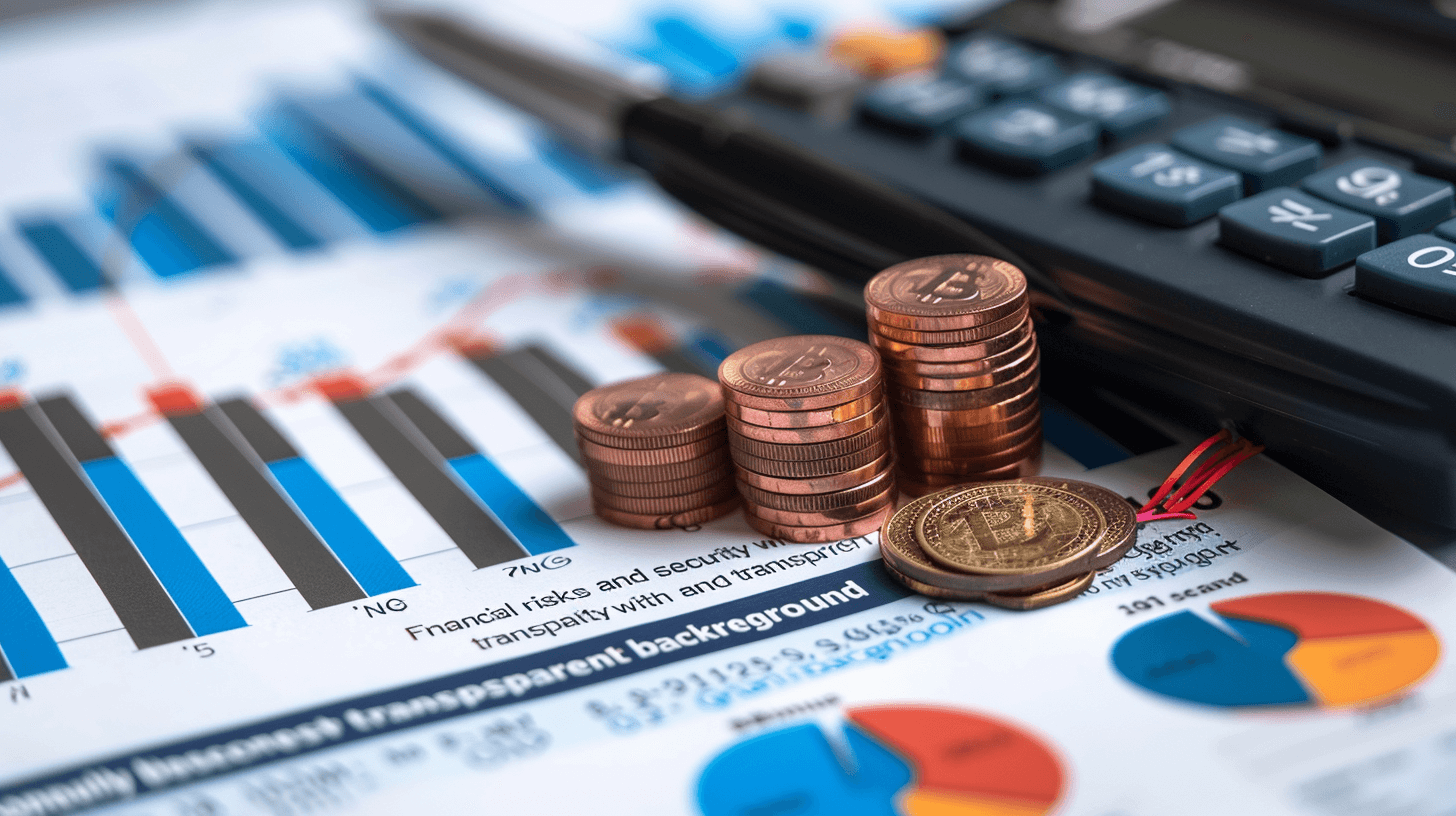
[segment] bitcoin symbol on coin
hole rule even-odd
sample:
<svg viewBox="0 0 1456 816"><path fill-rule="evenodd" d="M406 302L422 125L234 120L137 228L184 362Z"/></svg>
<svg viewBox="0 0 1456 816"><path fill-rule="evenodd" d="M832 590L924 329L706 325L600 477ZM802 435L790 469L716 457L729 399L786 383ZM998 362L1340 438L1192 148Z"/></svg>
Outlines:
<svg viewBox="0 0 1456 816"><path fill-rule="evenodd" d="M636 400L615 402L600 417L613 427L624 428L630 427L635 423L649 421L662 415L663 408L667 405L667 400L644 395Z"/></svg>
<svg viewBox="0 0 1456 816"><path fill-rule="evenodd" d="M967 269L959 268L940 270L926 269L925 271L934 273L924 282L912 286L911 290L915 295L915 301L926 304L935 304L947 301L964 301L973 300L981 296L980 276L971 274Z"/></svg>

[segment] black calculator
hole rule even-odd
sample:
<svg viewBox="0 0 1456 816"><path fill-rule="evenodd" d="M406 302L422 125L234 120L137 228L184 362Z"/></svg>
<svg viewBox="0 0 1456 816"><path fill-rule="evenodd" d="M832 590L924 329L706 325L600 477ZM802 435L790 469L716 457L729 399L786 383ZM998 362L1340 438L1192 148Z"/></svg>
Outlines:
<svg viewBox="0 0 1456 816"><path fill-rule="evenodd" d="M1089 33L1068 25L1065 8L1045 0L1023 0L945 27L948 42L937 68L847 89L804 67L802 54L761 64L745 87L719 102L780 137L955 213L1014 248L1051 277L1067 297L1042 304L1041 334L1049 381L1084 389L1108 388L1203 424L1229 426L1265 445L1275 458L1361 509L1456 528L1456 153L1456 24L1409 19L1414 3L1174 2L1128 22ZM1401 69L1366 77L1383 62Z"/></svg>

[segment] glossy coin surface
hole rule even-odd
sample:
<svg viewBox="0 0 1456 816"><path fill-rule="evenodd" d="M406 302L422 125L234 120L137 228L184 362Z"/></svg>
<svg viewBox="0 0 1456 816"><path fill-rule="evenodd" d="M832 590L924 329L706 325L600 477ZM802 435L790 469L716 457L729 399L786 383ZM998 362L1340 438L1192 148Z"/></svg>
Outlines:
<svg viewBox="0 0 1456 816"><path fill-rule="evenodd" d="M921 444L965 444L972 445L983 444L1009 436L1040 421L1041 413L1038 405L1032 405L1009 417L966 426L937 426L917 423L920 413L912 413L901 416L901 422L893 426L894 437L899 440Z"/></svg>
<svg viewBox="0 0 1456 816"><path fill-rule="evenodd" d="M767 410L807 410L833 406L854 400L873 391L880 381L879 359L872 348L859 341L828 335L801 335L771 339L750 345L728 356L719 368L719 382L734 393L728 396L739 405Z"/></svg>
<svg viewBox="0 0 1456 816"><path fill-rule="evenodd" d="M717 468L683 478L673 478L648 481L644 478L623 480L604 477L588 471L592 486L618 496L641 498L655 498L692 493L708 489L722 482L731 480L734 474L730 468Z"/></svg>
<svg viewBox="0 0 1456 816"><path fill-rule="evenodd" d="M1032 367L1015 378L995 386L967 391L928 391L912 389L894 385L886 391L891 398L909 406L948 411L967 409L989 408L1024 395L1039 386L1040 376L1039 367Z"/></svg>
<svg viewBox="0 0 1456 816"><path fill-rule="evenodd" d="M908 427L943 428L954 429L979 426L1020 416L1027 409L1039 407L1039 391L1035 388L985 407L947 410L931 408L925 408L904 404L898 400L899 389L893 388L887 392L890 399L894 403L893 410L898 422L905 422Z"/></svg>
<svg viewBox="0 0 1456 816"><path fill-rule="evenodd" d="M1051 487L1015 481L967 486L937 500L915 523L915 540L930 557L944 566L958 571L992 574L1048 573L1054 570L1087 569L1106 524L1095 505L1074 493Z"/></svg>
<svg viewBox="0 0 1456 816"><path fill-rule="evenodd" d="M878 334L875 326L871 325L870 343L885 356L904 361L949 364L965 363L1007 352L1035 333L1031 321L1028 320L1004 333L979 342L933 346L901 342Z"/></svg>
<svg viewBox="0 0 1456 816"><path fill-rule="evenodd" d="M886 505L893 504L897 496L897 490L892 487L884 492L856 504L819 512L786 511L760 504L748 503L748 511L768 522L793 526L825 526L852 522L883 509Z"/></svg>
<svg viewBox="0 0 1456 816"><path fill-rule="evenodd" d="M978 390L1001 385L1017 378L1039 365L1039 351L1032 346L1021 358L1009 362L999 367L976 374L963 374L941 377L934 377L898 371L887 372L887 381L898 387L919 390L948 392Z"/></svg>
<svg viewBox="0 0 1456 816"><path fill-rule="evenodd" d="M804 478L780 478L767 476L740 467L737 472L737 478L757 488L778 493L799 494L827 493L851 488L863 483L889 468L893 464L890 454L885 454L870 463L857 468L825 476Z"/></svg>
<svg viewBox="0 0 1456 816"><path fill-rule="evenodd" d="M743 453L763 458L783 461L803 462L850 455L877 445L888 445L889 422L883 417L867 430L857 434L843 438L814 443L783 443L757 440L741 435L729 434L729 443L735 455Z"/></svg>
<svg viewBox="0 0 1456 816"><path fill-rule="evenodd" d="M831 425L803 428L771 428L747 423L728 417L729 434L736 434L760 441L788 444L800 444L829 441L855 435L871 428L883 421L888 410L881 404L862 416Z"/></svg>
<svg viewBox="0 0 1456 816"><path fill-rule="evenodd" d="M1095 504L1102 513L1107 527L1097 553L1092 562L1094 569L1102 569L1120 560L1136 542L1137 532L1136 511L1128 501L1114 492L1102 486L1082 481L1049 477L1023 477L1021 481L1037 484L1044 484L1077 493Z"/></svg>
<svg viewBox="0 0 1456 816"><path fill-rule="evenodd" d="M621 465L646 466L677 464L691 461L704 456L722 446L720 440L714 437L692 443L670 447L649 449L624 449L601 445L581 437L577 437L579 448L584 457L601 462Z"/></svg>
<svg viewBox="0 0 1456 816"><path fill-rule="evenodd" d="M1028 594L1002 593L983 591L962 591L944 588L914 578L885 562L886 570L909 589L922 595L946 600L979 601L1002 608L1025 611L1043 608L1071 600L1086 591L1095 578L1095 573L1087 572L1050 587L1042 588Z"/></svg>
<svg viewBox="0 0 1456 816"><path fill-rule="evenodd" d="M737 485L743 497L752 504L768 506L791 512L825 512L866 501L893 487L895 483L894 469L888 469L859 485L838 491L818 494L786 494L762 490L740 480Z"/></svg>
<svg viewBox="0 0 1456 816"><path fill-rule="evenodd" d="M1016 463L1041 449L1043 443L1039 426L1034 426L1034 433L1024 440L1009 448L991 453L958 452L953 449L938 449L921 453L914 465L923 474L972 475L998 469ZM923 453L953 453L953 457L931 458Z"/></svg>
<svg viewBox="0 0 1456 816"><path fill-rule="evenodd" d="M960 362L925 362L908 359L899 359L882 353L882 362L887 378L893 375L909 375L939 378L947 378L983 374L1023 358L1030 350L1037 347L1034 334L1027 334L1020 342L1003 352Z"/></svg>
<svg viewBox="0 0 1456 816"><path fill-rule="evenodd" d="M749 525L759 532L776 539L804 543L828 543L866 534L875 530L880 526L884 518L893 508L893 502L882 509L855 521L825 526L797 526L776 524L761 518L746 510L745 518Z"/></svg>
<svg viewBox="0 0 1456 816"><path fill-rule="evenodd" d="M714 381L697 375L677 373L662 373L593 389L576 400L572 413L579 435L592 442L622 448L661 448L686 444L718 432L722 425L723 405L721 390Z"/></svg>
<svg viewBox="0 0 1456 816"><path fill-rule="evenodd" d="M726 444L703 453L699 458L677 463L652 465L623 465L599 461L588 457L583 457L583 466L593 480L602 479L613 481L636 482L656 482L680 479L688 479L714 471L731 474L730 448Z"/></svg>
<svg viewBox="0 0 1456 816"><path fill-rule="evenodd" d="M638 514L622 511L593 501L592 505L594 513L604 520L618 525L638 529L659 530L691 527L728 514L740 506L740 499L736 496L725 501L711 506L673 514Z"/></svg>
<svg viewBox="0 0 1456 816"><path fill-rule="evenodd" d="M673 496L641 498L615 495L593 485L590 492L592 503L631 513L668 515L692 510L720 503L734 496L736 491L732 480L726 480L722 483L696 492Z"/></svg>
<svg viewBox="0 0 1456 816"><path fill-rule="evenodd" d="M799 428L832 425L862 416L883 400L883 393L880 388L871 393L850 402L828 408L798 411L770 411L743 406L731 401L726 404L726 414L741 421L761 426L780 428Z"/></svg>
<svg viewBox="0 0 1456 816"><path fill-rule="evenodd" d="M1008 315L1026 300L1027 286L1025 277L1020 270L1005 261L978 255L943 255L916 259L891 266L874 276L865 287L864 294L869 318L886 325L926 330L961 329L993 322Z"/></svg>
<svg viewBox="0 0 1456 816"><path fill-rule="evenodd" d="M733 462L740 468L771 477L794 479L804 479L832 475L856 469L868 464L888 453L890 445L889 440L883 439L876 444L848 455L808 461L786 461L762 458L734 449Z"/></svg>
<svg viewBox="0 0 1456 816"><path fill-rule="evenodd" d="M891 341L931 346L981 342L1011 332L1027 321L1029 316L1029 307L1024 304L1008 316L996 321L969 328L947 331L928 331L896 327L877 322L872 326L875 333Z"/></svg>

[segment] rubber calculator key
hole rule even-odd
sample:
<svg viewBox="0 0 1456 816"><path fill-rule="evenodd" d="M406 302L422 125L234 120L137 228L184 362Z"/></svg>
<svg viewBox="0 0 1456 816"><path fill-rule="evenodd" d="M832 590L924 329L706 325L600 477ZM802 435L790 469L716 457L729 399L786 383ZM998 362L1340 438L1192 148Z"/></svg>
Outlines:
<svg viewBox="0 0 1456 816"><path fill-rule="evenodd" d="M1094 200L1108 207L1168 226L1187 226L1212 216L1222 207L1239 199L1243 193L1240 174L1188 156L1161 144L1147 144L1128 150L1094 165L1092 173Z"/></svg>
<svg viewBox="0 0 1456 816"><path fill-rule="evenodd" d="M1025 93L1050 84L1061 78L1062 74L1053 55L1033 50L1016 43L992 36L978 36L951 46L944 61L944 70L948 74L982 86L990 93L997 96Z"/></svg>
<svg viewBox="0 0 1456 816"><path fill-rule="evenodd" d="M1365 297L1452 322L1456 322L1456 244L1430 235L1415 235L1363 254L1356 261L1355 291Z"/></svg>
<svg viewBox="0 0 1456 816"><path fill-rule="evenodd" d="M985 104L987 95L978 87L956 79L946 78L910 77L882 83L866 93L861 102L861 116L869 122L912 135L927 135Z"/></svg>
<svg viewBox="0 0 1456 816"><path fill-rule="evenodd" d="M1434 230L1435 235L1448 240L1456 241L1456 219L1452 219L1444 222L1436 226Z"/></svg>
<svg viewBox="0 0 1456 816"><path fill-rule="evenodd" d="M963 156L987 163L1009 172L1027 174L1041 173L1070 164L1095 153L1099 145L1100 129L1095 120L1034 102L1006 101L965 117L954 126Z"/></svg>
<svg viewBox="0 0 1456 816"><path fill-rule="evenodd" d="M1322 152L1320 144L1314 140L1267 128L1236 118L1224 116L1177 131L1171 141L1174 146L1191 154L1237 171L1243 175L1246 193L1251 194L1281 186L1291 185L1317 169Z"/></svg>
<svg viewBox="0 0 1456 816"><path fill-rule="evenodd" d="M1039 100L1058 108L1097 119L1106 135L1116 138L1124 137L1151 126L1167 116L1171 109L1167 96L1161 91L1132 83L1110 75L1083 71L1038 92Z"/></svg>
<svg viewBox="0 0 1456 816"><path fill-rule="evenodd" d="M1227 206L1219 211L1220 243L1270 264L1307 277L1321 277L1376 247L1376 224L1370 216L1342 208L1292 188L1282 186Z"/></svg>
<svg viewBox="0 0 1456 816"><path fill-rule="evenodd" d="M1302 188L1333 203L1371 215L1377 222L1380 240L1387 242L1430 230L1453 213L1453 189L1450 183L1423 176L1370 159L1357 159L1317 173L1304 180Z"/></svg>

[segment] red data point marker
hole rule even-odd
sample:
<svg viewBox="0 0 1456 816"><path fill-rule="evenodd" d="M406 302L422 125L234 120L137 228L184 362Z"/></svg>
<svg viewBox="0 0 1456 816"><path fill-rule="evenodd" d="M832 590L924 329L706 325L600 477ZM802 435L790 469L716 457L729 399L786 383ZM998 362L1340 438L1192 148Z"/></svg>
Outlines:
<svg viewBox="0 0 1456 816"><path fill-rule="evenodd" d="M370 390L362 378L350 372L343 372L316 377L312 384L323 396L331 401L354 401L366 398Z"/></svg>
<svg viewBox="0 0 1456 816"><path fill-rule="evenodd" d="M168 383L145 390L148 399L157 411L166 416L190 415L202 412L206 403L190 386L180 383Z"/></svg>

